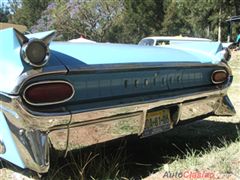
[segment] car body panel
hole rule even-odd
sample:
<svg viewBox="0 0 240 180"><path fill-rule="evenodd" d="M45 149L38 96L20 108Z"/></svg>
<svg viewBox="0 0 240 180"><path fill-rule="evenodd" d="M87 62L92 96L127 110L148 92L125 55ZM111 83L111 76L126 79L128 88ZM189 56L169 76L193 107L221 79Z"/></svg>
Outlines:
<svg viewBox="0 0 240 180"><path fill-rule="evenodd" d="M0 66L0 70L1 74L0 79L1 84L0 85L0 91L4 91L9 92L14 88L19 76L23 71L24 67L21 60L19 52L20 48L20 45L13 29L7 29L5 30L1 30L0 37L0 59L1 57ZM8 83L11 82L13 83Z"/></svg>

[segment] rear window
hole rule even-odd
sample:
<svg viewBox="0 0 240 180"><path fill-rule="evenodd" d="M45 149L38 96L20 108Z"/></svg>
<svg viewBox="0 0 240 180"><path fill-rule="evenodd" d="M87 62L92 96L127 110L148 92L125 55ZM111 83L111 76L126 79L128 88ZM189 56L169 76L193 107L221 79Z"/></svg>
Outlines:
<svg viewBox="0 0 240 180"><path fill-rule="evenodd" d="M168 40L157 40L156 45L157 46L165 45L169 45L170 43L170 41Z"/></svg>
<svg viewBox="0 0 240 180"><path fill-rule="evenodd" d="M154 44L154 40L152 39L143 39L137 44L140 45L149 46L153 46Z"/></svg>

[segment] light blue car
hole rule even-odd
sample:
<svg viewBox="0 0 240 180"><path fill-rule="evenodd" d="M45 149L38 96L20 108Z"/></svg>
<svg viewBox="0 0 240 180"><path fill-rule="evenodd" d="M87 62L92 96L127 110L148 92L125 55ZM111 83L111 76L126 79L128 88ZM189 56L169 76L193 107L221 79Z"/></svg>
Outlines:
<svg viewBox="0 0 240 180"><path fill-rule="evenodd" d="M130 135L135 135L143 138L172 129L177 125L212 115L232 115L236 113L227 95L227 90L233 79L231 70L227 63L229 59L229 52L223 49L220 43L214 42L204 42L204 46L197 43L184 47L174 46L152 47L135 45L100 43L51 42L54 37L55 31L32 34L26 36L14 29L0 30L0 144L0 157L22 168L27 168L40 173L47 173L50 165L50 157L49 152L51 148L66 152Z"/></svg>

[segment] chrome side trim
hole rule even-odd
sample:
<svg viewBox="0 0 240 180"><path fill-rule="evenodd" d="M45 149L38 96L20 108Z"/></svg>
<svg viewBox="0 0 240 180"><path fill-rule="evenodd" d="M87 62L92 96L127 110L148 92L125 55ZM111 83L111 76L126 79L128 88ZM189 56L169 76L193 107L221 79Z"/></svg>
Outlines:
<svg viewBox="0 0 240 180"><path fill-rule="evenodd" d="M115 72L122 71L127 72L131 71L144 70L149 69L149 70L161 68L168 68L191 67L191 68L198 67L223 67L229 69L228 65L226 63L222 62L218 63L220 64L216 64L206 63L208 64L201 63L197 63L189 62L183 63L179 62L165 63L161 62L163 63L138 63L114 64L97 64L79 67L75 67L77 68L75 70L74 67L71 67L70 72L73 73L95 73L96 71L99 72Z"/></svg>
<svg viewBox="0 0 240 180"><path fill-rule="evenodd" d="M31 84L26 87L23 92L23 99L29 104L35 106L39 106L54 105L66 102L70 100L74 95L75 94L75 90L72 84L66 81L58 80L54 81L56 80L52 81L43 81ZM47 84L51 84L53 83L63 83L67 84L72 88L72 92L73 92L71 96L68 98L61 101L52 102L46 103L33 103L27 100L27 98L25 96L26 91L31 87L36 85Z"/></svg>
<svg viewBox="0 0 240 180"><path fill-rule="evenodd" d="M214 73L220 72L224 72L225 73L229 76L229 73L227 71L223 70L215 70L214 72L213 70L211 77L211 81L215 84L220 84L224 82L225 81L227 80L222 81L218 82L214 81L213 78Z"/></svg>
<svg viewBox="0 0 240 180"><path fill-rule="evenodd" d="M17 84L11 93L12 94L19 94L25 83L31 79L37 77L39 77L47 75L51 75L56 74L56 75L61 74L67 74L68 71L67 70L64 66L60 66L53 70L53 69L46 70L47 67L44 67L45 71L44 73L43 68L39 69L33 69L24 73L19 76L18 81L18 86Z"/></svg>

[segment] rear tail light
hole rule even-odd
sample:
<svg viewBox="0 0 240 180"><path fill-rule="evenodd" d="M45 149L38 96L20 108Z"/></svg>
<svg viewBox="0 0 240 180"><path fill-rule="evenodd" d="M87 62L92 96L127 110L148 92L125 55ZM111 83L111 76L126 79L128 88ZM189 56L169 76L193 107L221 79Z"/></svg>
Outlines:
<svg viewBox="0 0 240 180"><path fill-rule="evenodd" d="M50 105L57 104L65 102L69 100L73 97L74 93L74 89L72 85L70 83L63 81L51 81L49 82L41 82L33 84L32 84L26 88L23 94L23 97L26 102L32 105L39 105L37 106Z"/></svg>
<svg viewBox="0 0 240 180"><path fill-rule="evenodd" d="M213 72L212 75L212 81L214 84L218 84L223 83L228 79L228 73L224 70L217 70Z"/></svg>

